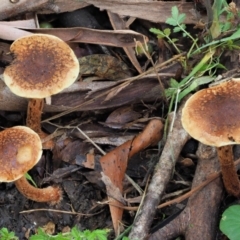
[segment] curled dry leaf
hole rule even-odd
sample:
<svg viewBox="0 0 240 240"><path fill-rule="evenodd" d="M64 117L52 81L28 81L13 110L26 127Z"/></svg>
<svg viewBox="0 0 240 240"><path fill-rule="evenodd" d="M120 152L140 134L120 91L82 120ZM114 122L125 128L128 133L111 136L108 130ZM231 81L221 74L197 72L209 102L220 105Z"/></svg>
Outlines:
<svg viewBox="0 0 240 240"><path fill-rule="evenodd" d="M41 29L29 29L32 33L36 33L49 34L54 35L60 38L64 41L71 42L95 44L100 44L109 46L122 47L135 47L135 40L143 43L148 42L148 38L144 35L134 31L130 30L101 30L79 27L73 28L63 28Z"/></svg>
<svg viewBox="0 0 240 240"><path fill-rule="evenodd" d="M48 34L53 35L60 38L64 41L70 42L99 44L118 47L135 47L135 39L143 43L148 41L147 37L137 32L130 30L99 30L79 27L73 28L55 28L43 29L27 28L23 30L17 27L10 26L2 24L0 24L0 38L6 40L15 40L21 37L27 36L36 33Z"/></svg>
<svg viewBox="0 0 240 240"><path fill-rule="evenodd" d="M124 106L116 109L110 114L106 120L106 123L110 123L108 124L114 123L121 124L123 125L132 121L136 121L137 119L141 118L142 115L138 112L134 111L133 106Z"/></svg>
<svg viewBox="0 0 240 240"><path fill-rule="evenodd" d="M151 120L142 133L141 133L132 140L126 142L101 158L100 161L102 168L104 174L109 177L113 184L122 192L123 188L122 184L125 173L127 167L128 161L133 155L141 151L149 146L157 144L161 140L162 136L163 125L161 121L157 119ZM114 228L116 235L118 232L118 225L122 217L123 209L116 206L122 206L122 204L113 198L109 197L110 203L110 209ZM110 193L107 194L111 195Z"/></svg>
<svg viewBox="0 0 240 240"><path fill-rule="evenodd" d="M96 75L104 79L116 80L120 79L124 79L132 76L129 70L127 65L122 61L118 59L115 57L103 54L92 54L78 59L81 67L80 73L83 75Z"/></svg>
<svg viewBox="0 0 240 240"><path fill-rule="evenodd" d="M122 30L127 28L126 23L119 15L109 11L107 11L107 13L109 17L109 19L114 30L118 30L122 29ZM135 53L134 49L130 47L124 47L123 49L133 65L137 70L140 73L142 73L142 69L141 66L138 61Z"/></svg>

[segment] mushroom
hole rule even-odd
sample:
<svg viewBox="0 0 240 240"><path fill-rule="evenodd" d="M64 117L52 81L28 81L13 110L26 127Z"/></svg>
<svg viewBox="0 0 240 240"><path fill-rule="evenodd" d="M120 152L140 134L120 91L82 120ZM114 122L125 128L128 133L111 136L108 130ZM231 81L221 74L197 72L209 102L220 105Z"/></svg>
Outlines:
<svg viewBox="0 0 240 240"><path fill-rule="evenodd" d="M185 130L194 138L204 144L217 147L218 157L220 162L224 186L229 194L233 195L238 198L240 198L240 186L238 177L234 163L233 153L232 149L234 144L240 144L240 79L232 79L229 81L223 82L218 85L205 89L199 91L190 97L186 102L182 112L182 124Z"/></svg>
<svg viewBox="0 0 240 240"><path fill-rule="evenodd" d="M40 137L34 131L27 127L23 126L18 126L7 129L0 132L0 140L1 144L0 149L0 166L1 164L0 173L0 182L10 182L14 181L17 188L24 196L34 201L41 202L58 203L62 197L62 193L59 187L54 187L50 186L46 188L41 189L33 187L26 179L24 175L27 171L31 169L37 163L41 157L42 153L42 145Z"/></svg>
<svg viewBox="0 0 240 240"><path fill-rule="evenodd" d="M29 127L39 134L41 138L45 138L48 135L41 131L41 116L44 104L43 99L58 93L69 86L77 79L79 72L79 62L71 48L63 41L57 37L45 34L32 34L34 35L25 36L18 39L13 42L9 50L14 54L14 59L11 65L6 68L3 74L3 77L6 84L14 94L22 97L29 98L28 109L26 123Z"/></svg>

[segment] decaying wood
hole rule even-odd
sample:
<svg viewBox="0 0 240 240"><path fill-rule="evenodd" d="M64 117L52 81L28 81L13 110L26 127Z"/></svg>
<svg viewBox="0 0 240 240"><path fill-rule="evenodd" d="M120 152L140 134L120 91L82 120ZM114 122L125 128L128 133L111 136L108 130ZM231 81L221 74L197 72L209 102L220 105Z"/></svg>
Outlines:
<svg viewBox="0 0 240 240"><path fill-rule="evenodd" d="M166 187L173 173L175 164L182 149L184 145L190 138L188 134L183 128L181 122L181 112L185 102L183 102L178 111L175 118L171 119L174 120L172 131L170 128L167 140L158 163L155 168L154 174L150 184L147 190L146 196L140 208L138 216L136 217L131 231L129 235L130 239L145 239L147 236L155 214L156 208L158 205Z"/></svg>
<svg viewBox="0 0 240 240"><path fill-rule="evenodd" d="M147 20L157 23L161 23L165 22L167 18L171 17L171 10L173 6L177 6L180 12L185 14L188 16L185 20L185 24L194 24L200 20L196 18L197 13L192 2L178 1L160 1L138 0L140 1L132 0L103 0L105 1L99 0L86 0L85 2L92 4L102 10L107 10L120 15L121 16L129 16ZM201 18L202 20L202 15Z"/></svg>
<svg viewBox="0 0 240 240"><path fill-rule="evenodd" d="M58 0L54 1L50 0L31 0L33 1L25 0L17 0L13 1L7 0L1 0L0 19L1 20L15 16L21 14L28 12L35 12L37 11L47 13L57 13L76 10L76 9L84 7L88 5L90 5L89 4L82 1L68 0L67 2L64 0Z"/></svg>
<svg viewBox="0 0 240 240"><path fill-rule="evenodd" d="M68 110L79 105L78 111L96 110L103 109L120 106L127 104L142 102L147 102L154 101L161 98L162 94L159 85L158 81L155 79L144 79L135 81L125 87L123 91L119 91L112 99L106 100L106 96L101 96L97 101L93 100L99 95L104 95L104 92L112 88L105 89L94 92L88 96L88 91L85 87L85 91L79 91L70 93L63 93L52 96L51 101L51 105L45 105L44 111L49 112L59 112L63 111ZM0 81L0 109L7 111L25 111L27 107L27 99L15 96L6 86L4 82Z"/></svg>
<svg viewBox="0 0 240 240"><path fill-rule="evenodd" d="M180 235L184 235L186 240L196 239L197 240L209 240L216 239L217 228L218 224L219 208L222 196L223 190L223 185L221 179L217 178L206 186L200 191L190 197L186 207L181 214L168 224L151 235L149 239L151 240L164 239L168 240L173 239ZM219 164L216 149L202 144L201 143L197 151L198 159L198 163L193 182L192 187L193 188L199 185L206 180L207 177L219 170Z"/></svg>
<svg viewBox="0 0 240 240"><path fill-rule="evenodd" d="M80 1L68 0L67 2L64 0L58 0L54 1L50 0L42 0L36 1L20 0L15 3L11 3L11 1L7 0L2 0L1 3L0 16L0 20L15 16L27 12L50 13L59 13L63 12L72 11L92 4L102 10L107 10L120 15L121 16L129 16L147 20L154 22L165 22L168 17L171 16L171 8L177 5L181 13L185 13L188 17L184 20L186 24L193 24L198 22L199 20L193 3L182 1L164 2L160 1L138 0L140 1L132 0L90 0ZM206 16L199 17L203 20Z"/></svg>
<svg viewBox="0 0 240 240"><path fill-rule="evenodd" d="M142 102L154 102L158 99L162 99L162 92L160 88L158 80L156 78L156 74L150 74L151 70L147 76L143 74L134 78L130 78L125 81L118 81L77 82L72 86L61 93L58 94L51 97L51 105L45 104L43 112L82 111L102 109L107 109L107 108L120 106L127 104ZM0 74L0 110L7 111L26 111L27 107L27 99L16 96L10 91L3 81ZM157 69L161 68L159 75L160 75L163 80L169 79L169 77L174 77L175 73L179 67L179 63L174 63L168 65L164 68L165 64L161 64ZM106 95L113 89L120 89L114 93L114 97L108 100L106 99ZM126 87L120 87L125 84Z"/></svg>
<svg viewBox="0 0 240 240"><path fill-rule="evenodd" d="M26 0L14 1L5 0L1 1L0 20L6 19L17 15L28 11L35 11L38 9L40 9L47 5L47 3L50 1L48 0L30 1Z"/></svg>
<svg viewBox="0 0 240 240"><path fill-rule="evenodd" d="M0 57L0 61L4 63L10 63L12 60L12 56L9 54L10 50L10 45L6 43L2 42L0 42L0 53L1 51ZM3 74L4 69L5 68L0 68L0 79L1 77L2 72Z"/></svg>
<svg viewBox="0 0 240 240"><path fill-rule="evenodd" d="M86 105L82 106L80 110L95 110L104 109L112 107L120 106L131 103L144 101L148 102L155 99L161 98L162 94L158 83L156 79L142 79L144 80L139 80L132 83L123 88L119 88L119 91L114 91L115 95L112 97L107 98L106 95L99 98L95 101ZM65 101L69 103L69 107L74 107L81 104L85 103L89 100L94 99L98 96L112 89L105 89L93 93L86 98L86 94L83 92L78 92L70 94L65 94L57 95L52 98L52 105L64 105Z"/></svg>
<svg viewBox="0 0 240 240"><path fill-rule="evenodd" d="M17 96L10 91L10 90L1 79L0 81L0 108L1 110L12 111L23 111L27 109L28 100Z"/></svg>

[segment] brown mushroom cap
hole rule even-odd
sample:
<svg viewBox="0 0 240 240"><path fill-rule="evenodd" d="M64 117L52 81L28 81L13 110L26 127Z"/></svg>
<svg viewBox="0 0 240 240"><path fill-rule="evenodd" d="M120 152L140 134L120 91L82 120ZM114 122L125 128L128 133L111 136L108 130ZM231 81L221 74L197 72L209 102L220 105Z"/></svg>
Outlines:
<svg viewBox="0 0 240 240"><path fill-rule="evenodd" d="M38 135L34 131L27 127L21 126L17 126L2 131L0 134L0 143L1 141L0 150L0 182L9 182L14 181L20 178L38 162L41 157L42 153L42 144L40 139Z"/></svg>
<svg viewBox="0 0 240 240"><path fill-rule="evenodd" d="M15 58L10 66L7 67L4 72L3 77L6 84L11 90L15 94L22 97L31 98L44 98L60 92L65 88L69 87L77 78L79 73L79 62L71 48L63 41L57 37L45 34L32 34L34 35L25 36L14 41L9 50L14 54Z"/></svg>
<svg viewBox="0 0 240 240"><path fill-rule="evenodd" d="M239 144L240 142L240 79L231 79L231 80L207 89L200 90L188 99L182 111L182 124L185 130L194 138L207 145L219 147L224 145Z"/></svg>

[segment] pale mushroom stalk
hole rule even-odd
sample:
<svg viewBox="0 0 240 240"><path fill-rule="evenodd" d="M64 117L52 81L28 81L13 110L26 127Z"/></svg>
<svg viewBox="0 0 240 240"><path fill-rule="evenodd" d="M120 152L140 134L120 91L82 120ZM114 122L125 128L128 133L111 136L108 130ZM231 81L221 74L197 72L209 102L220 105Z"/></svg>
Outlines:
<svg viewBox="0 0 240 240"><path fill-rule="evenodd" d="M39 135L41 139L43 139L49 135L42 131L41 126L41 118L44 104L44 100L42 99L29 99L27 112L26 125L33 130ZM42 144L44 149L49 149L53 148L53 143L52 141L48 141Z"/></svg>
<svg viewBox="0 0 240 240"><path fill-rule="evenodd" d="M239 198L240 198L240 185L238 177L234 163L233 152L233 146L231 145L226 145L228 146L224 146L217 148L218 156L221 168L223 182L226 189L227 189L228 193Z"/></svg>
<svg viewBox="0 0 240 240"><path fill-rule="evenodd" d="M40 189L33 187L27 180L24 175L28 171L34 167L40 159L42 154L42 145L41 140L38 134L31 129L27 127L21 126L18 126L7 129L0 132L0 166L1 164L0 173L0 182L15 182L17 189L26 197L34 201L41 202L47 202L51 204L57 203L61 201L62 197L62 192L60 188L56 186L50 186L46 188Z"/></svg>
<svg viewBox="0 0 240 240"><path fill-rule="evenodd" d="M42 188L43 189L37 188L35 187L30 184L25 177L24 175L23 177L22 177L14 182L18 191L22 193L25 197L31 200L38 202L47 202L51 204L56 204L60 202L62 198L62 192L60 188L56 186L57 187L48 186L50 187Z"/></svg>
<svg viewBox="0 0 240 240"><path fill-rule="evenodd" d="M40 135L39 133L41 132L41 117L43 109L44 101L43 99L29 99L27 112L26 125L36 132Z"/></svg>
<svg viewBox="0 0 240 240"><path fill-rule="evenodd" d="M40 136L41 140L44 140L48 135L48 134L41 130L41 119L44 103L44 99L29 99L28 104L27 115L26 122L26 126L32 129L33 130ZM54 141L52 140L48 140L48 141L43 143L43 149L53 149L54 145Z"/></svg>
<svg viewBox="0 0 240 240"><path fill-rule="evenodd" d="M226 82L223 82L218 85L205 89L199 91L190 97L186 102L182 112L182 124L185 130L194 138L204 144L217 147L219 159L221 167L223 182L227 192L235 197L240 198L240 185L236 169L234 166L234 159L232 149L232 145L236 144L240 144L240 79L234 79L234 78Z"/></svg>

